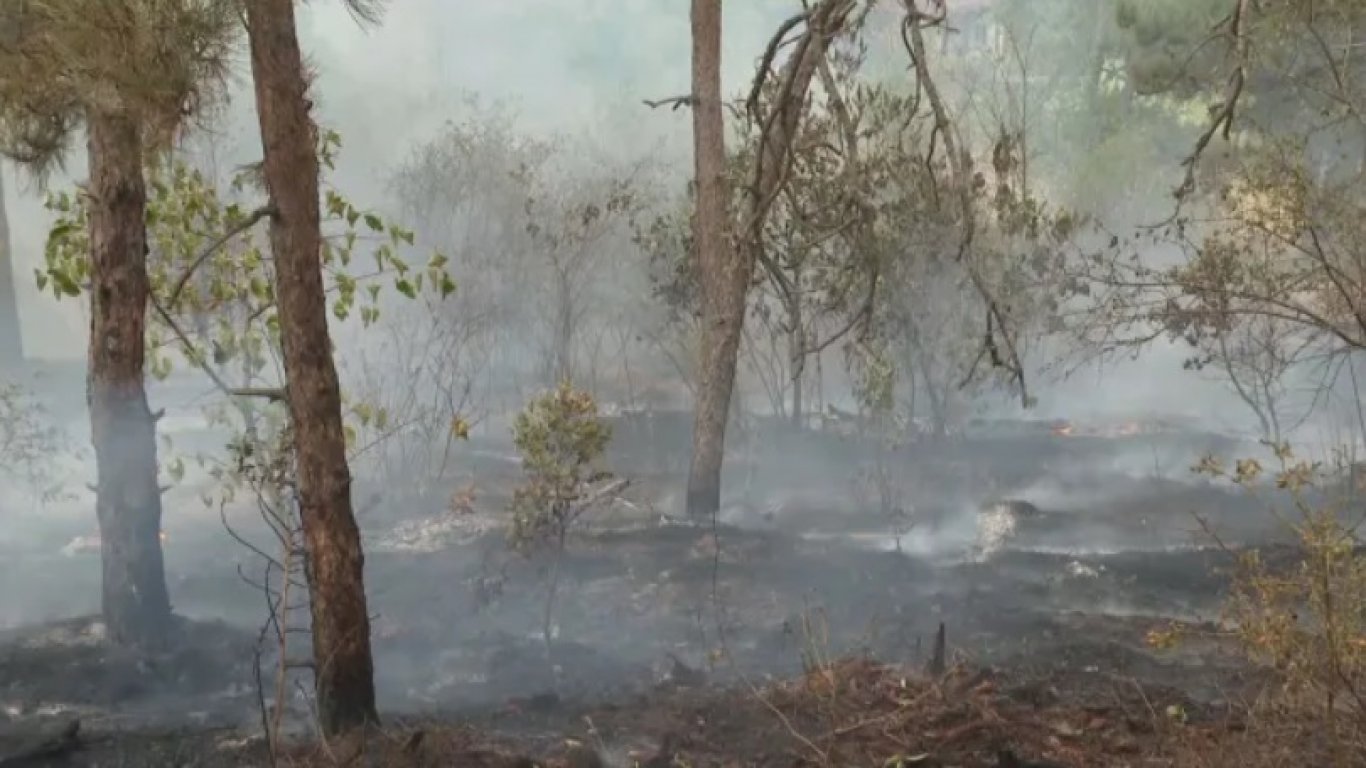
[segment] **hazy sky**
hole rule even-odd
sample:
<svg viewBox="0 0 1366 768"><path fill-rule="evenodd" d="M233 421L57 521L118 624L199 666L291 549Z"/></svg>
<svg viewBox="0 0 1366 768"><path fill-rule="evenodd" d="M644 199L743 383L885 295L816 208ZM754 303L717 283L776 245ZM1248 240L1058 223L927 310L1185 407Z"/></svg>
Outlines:
<svg viewBox="0 0 1366 768"><path fill-rule="evenodd" d="M649 110L639 101L681 94L689 90L689 38L688 0L505 0L501 2L466 2L462 0L392 0L382 27L361 29L337 0L317 0L301 5L301 37L319 76L314 88L321 121L342 133L345 144L339 168L332 180L360 204L382 205L385 183L394 164L447 120L459 120L468 94L515 107L527 129L542 132L590 132L596 142L628 152L647 151L663 142L675 152L685 149L690 123L687 111ZM27 355L38 358L83 356L86 324L76 304L38 294L31 273L41 263L43 239L50 220L42 208L40 195L7 166L5 171ZM742 87L767 36L794 7L792 0L749 0L726 4L724 66L727 91ZM217 130L222 136L222 160L232 164L259 158L244 51L234 86L234 101ZM69 159L70 176L52 179L55 189L84 177L85 155L79 150Z"/></svg>

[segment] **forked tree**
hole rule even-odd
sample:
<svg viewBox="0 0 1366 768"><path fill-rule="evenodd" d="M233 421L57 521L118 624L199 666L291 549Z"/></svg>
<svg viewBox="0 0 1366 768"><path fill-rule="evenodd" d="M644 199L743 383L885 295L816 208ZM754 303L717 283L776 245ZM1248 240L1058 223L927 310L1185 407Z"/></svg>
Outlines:
<svg viewBox="0 0 1366 768"><path fill-rule="evenodd" d="M750 119L761 128L750 178L746 182L737 219L731 222L731 191L727 183L720 81L721 0L692 0L692 103L694 127L696 210L693 220L694 259L701 292L702 322L702 356L693 435L693 454L687 493L688 514L708 517L719 510L726 427L731 405L748 298L768 212L788 181L794 140L800 126L810 85L832 41L842 32L858 4L853 0L825 0L782 23L763 54L746 106ZM770 103L759 98L771 75L776 77L776 95ZM777 53L790 45L793 51L777 72L772 72Z"/></svg>
<svg viewBox="0 0 1366 768"><path fill-rule="evenodd" d="M149 286L146 265L144 161L169 142L222 81L223 68L238 29L232 6L217 0L17 0L0 9L0 151L40 179L64 160L71 142L83 128L88 142L90 221L90 327L87 392L97 469L96 498L103 568L102 611L112 641L151 646L167 637L171 616L160 538L161 514L155 419L149 408L144 385L145 331Z"/></svg>

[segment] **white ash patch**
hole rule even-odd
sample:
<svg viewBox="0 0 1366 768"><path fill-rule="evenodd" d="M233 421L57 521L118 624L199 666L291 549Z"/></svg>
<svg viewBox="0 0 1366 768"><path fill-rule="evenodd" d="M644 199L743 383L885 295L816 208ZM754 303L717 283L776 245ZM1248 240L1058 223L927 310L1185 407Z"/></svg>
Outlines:
<svg viewBox="0 0 1366 768"><path fill-rule="evenodd" d="M365 546L376 551L431 553L470 543L488 533L503 528L503 522L496 517L487 515L443 513L432 517L416 520L403 521L389 530L372 534Z"/></svg>
<svg viewBox="0 0 1366 768"><path fill-rule="evenodd" d="M42 626L22 628L11 637L20 647L31 648L62 647L95 647L103 645L107 639L107 628L104 622L98 619L78 619Z"/></svg>
<svg viewBox="0 0 1366 768"><path fill-rule="evenodd" d="M97 533L87 535L75 536L59 550L63 556L72 557L83 555L100 554L102 545L101 536ZM159 536L163 547L168 544L169 538L164 530Z"/></svg>
<svg viewBox="0 0 1366 768"><path fill-rule="evenodd" d="M1000 551L1016 533L1019 523L1018 516L1009 504L1003 503L996 503L979 512L977 520L977 535L974 550L975 558L980 561L988 559Z"/></svg>
<svg viewBox="0 0 1366 768"><path fill-rule="evenodd" d="M1100 570L1076 560L1067 563L1066 570L1067 575L1076 578L1097 578L1100 574Z"/></svg>
<svg viewBox="0 0 1366 768"><path fill-rule="evenodd" d="M97 535L75 536L59 550L63 556L70 557L86 554L99 554L101 547L101 538Z"/></svg>

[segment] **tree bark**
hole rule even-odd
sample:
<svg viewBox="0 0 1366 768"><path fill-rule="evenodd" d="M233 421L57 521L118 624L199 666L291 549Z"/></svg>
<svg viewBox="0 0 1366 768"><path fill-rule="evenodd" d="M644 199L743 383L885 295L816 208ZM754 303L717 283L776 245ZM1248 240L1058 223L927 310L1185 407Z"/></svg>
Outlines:
<svg viewBox="0 0 1366 768"><path fill-rule="evenodd" d="M91 262L91 307L87 392L97 469L96 508L100 530L103 573L102 612L112 641L123 644L154 647L166 637L172 619L160 540L162 511L159 487L155 421L149 409L144 384L146 312L149 297L145 225L146 192L143 176L143 146L138 124L124 115L91 113L88 120Z"/></svg>
<svg viewBox="0 0 1366 768"><path fill-rule="evenodd" d="M696 196L693 231L702 300L702 365L697 393L692 464L687 495L688 514L706 518L718 512L727 417L734 386L748 293L759 251L758 242L768 210L788 175L791 143L797 131L812 78L834 35L840 30L854 4L848 0L824 0L806 15L807 30L779 75L779 97L770 108L778 113L762 116L763 134L756 175L749 190L746 218L736 242L730 240L720 80L721 0L692 0L692 105L694 125Z"/></svg>
<svg viewBox="0 0 1366 768"><path fill-rule="evenodd" d="M805 430L804 376L808 352L805 322L800 299L795 297L790 303L788 318L791 328L789 334L789 352L790 382L792 389L792 403L791 424L799 432ZM794 278L794 291L799 297L801 288L799 271Z"/></svg>
<svg viewBox="0 0 1366 768"><path fill-rule="evenodd" d="M705 518L719 510L725 435L741 337L747 287L754 267L730 242L728 193L725 175L725 151L720 77L722 12L722 0L692 0L692 103L696 204L692 222L695 264L701 285L702 317L702 359L695 407L692 460L687 495L688 514Z"/></svg>
<svg viewBox="0 0 1366 768"><path fill-rule="evenodd" d="M368 613L363 577L364 560L351 500L338 379L332 355L320 261L321 237L316 129L310 117L305 74L297 36L293 0L246 0L245 6L258 116L263 146L265 183L277 212L270 227L288 401L294 435L301 519L306 548L318 712L324 734L333 735L377 721Z"/></svg>
<svg viewBox="0 0 1366 768"><path fill-rule="evenodd" d="M23 362L22 333L19 316L14 271L14 260L2 178L0 178L0 370L13 369Z"/></svg>

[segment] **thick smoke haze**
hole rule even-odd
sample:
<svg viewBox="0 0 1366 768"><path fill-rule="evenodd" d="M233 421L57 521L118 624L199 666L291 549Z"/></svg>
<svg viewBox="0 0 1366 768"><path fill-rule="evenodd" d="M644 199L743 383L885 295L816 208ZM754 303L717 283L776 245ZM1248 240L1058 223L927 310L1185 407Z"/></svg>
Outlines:
<svg viewBox="0 0 1366 768"><path fill-rule="evenodd" d="M337 2L301 5L301 35L319 79L314 90L320 121L341 133L344 143L338 166L328 179L359 205L395 212L389 184L396 167L445 123L469 115L469 100L512 109L523 132L568 136L623 157L649 156L676 170L681 180L690 166L690 123L687 112L646 108L641 100L667 98L687 91L689 44L687 3L657 1L574 3L540 0L510 3L452 3L439 0L404 0L392 4L379 28L362 27ZM1040 388L1037 416L1071 418L1150 411L1210 419L1225 426L1247 420L1222 383L1181 370L1185 351L1178 345L1157 344L1135 361L1118 361L1101 370L1085 368L1054 387ZM31 274L42 262L43 241L50 222L34 184L3 163L7 183L20 308L27 356L37 359L78 360L85 354L86 320L78 301L56 302L38 293ZM727 93L738 93L749 83L755 58L776 25L791 12L789 4L775 0L727 4L723 78ZM244 50L230 86L232 101L210 121L215 163L224 170L260 158ZM81 177L86 159L78 147L49 187L60 190ZM886 76L895 76L901 65L886 65ZM1006 397L1002 408L1018 411Z"/></svg>
<svg viewBox="0 0 1366 768"><path fill-rule="evenodd" d="M141 105L143 63L191 50L160 2L107 1L116 14L86 26L87 0L25 4L16 46L1 40L0 129L11 142L46 91L81 124L63 166L39 183L0 160L25 356L0 374L0 585L0 766L10 765L7 738L79 716L78 765L163 765L170 754L234 756L208 765L314 764L280 747L350 748L335 736L376 718L405 765L503 764L461 759L488 734L544 756L594 749L605 759L536 764L643 765L851 764L917 753L936 765L1073 765L1091 741L1115 740L1107 764L1246 765L1151 756L1232 727L1273 672L1259 668L1259 599L1299 651L1300 611L1345 604L1313 597L1358 540L1366 314L1335 274L1314 227L1359 258L1359 193L1327 206L1328 153L1294 121L1318 108L1276 105L1229 21L1229 64L1200 59L1180 83L1163 75L1220 2L1288 25L1286 5L1204 0L383 0L379 24L359 20L342 0L202 5L221 31L249 32L275 66L253 78L245 34L230 62L224 93L169 142L137 142L167 100ZM1290 564L1304 548L1312 591L1270 595L1257 581ZM1223 132L1208 110L1223 95L1229 65L1246 94ZM129 33L85 63L71 42L105 34L109 22ZM288 36L261 34L296 7L304 76ZM118 294L139 271L144 254L151 292ZM1296 253L1300 227L1312 234L1320 266ZM721 109L715 94L716 13L721 19ZM322 193L323 222L295 215ZM94 194L70 198L94 164ZM302 132L301 91L319 134Z"/></svg>
<svg viewBox="0 0 1366 768"><path fill-rule="evenodd" d="M332 181L361 205L384 207L387 183L397 164L446 121L461 119L464 100L471 95L515 109L523 129L536 133L589 134L594 142L628 154L663 148L686 164L690 123L686 111L650 110L640 100L676 96L688 89L688 7L686 2L571 3L543 0L509 3L454 3L441 0L402 0L392 4L379 28L360 27L339 2L301 5L302 41L319 76L315 90L320 120L341 134L345 145ZM56 303L37 292L31 272L42 263L43 242L51 220L34 185L3 164L7 189L15 190L10 209L27 355L40 359L79 359L85 351L85 322L75 302ZM729 91L738 91L750 77L754 59L773 26L791 11L786 3L768 0L729 4L723 78ZM225 167L260 159L250 98L248 65L244 51L234 76L226 119L212 121L219 162ZM48 186L58 190L83 177L84 152L77 147L66 162L67 173L54 175Z"/></svg>

